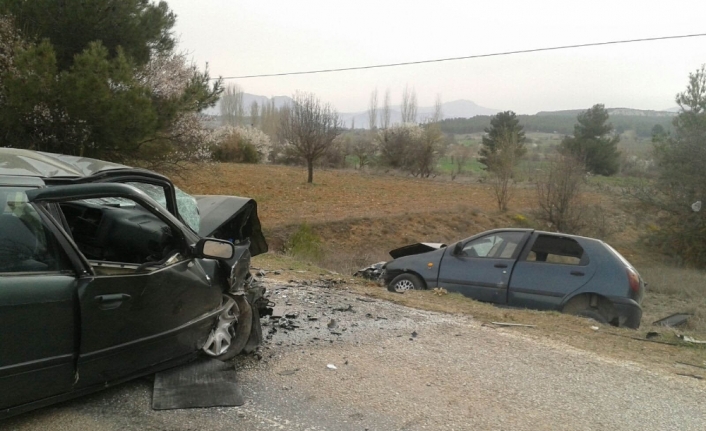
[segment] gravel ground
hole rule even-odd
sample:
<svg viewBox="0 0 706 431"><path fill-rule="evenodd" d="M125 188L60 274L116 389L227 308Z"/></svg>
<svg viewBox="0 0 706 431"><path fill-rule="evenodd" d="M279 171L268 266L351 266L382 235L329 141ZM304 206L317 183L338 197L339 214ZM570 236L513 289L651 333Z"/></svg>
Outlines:
<svg viewBox="0 0 706 431"><path fill-rule="evenodd" d="M261 361L252 356L235 359L247 405L237 408L219 408L156 412L150 409L151 383L146 380L131 382L104 392L17 417L0 424L0 429L19 430L41 429L64 430L416 430L538 430L549 429L576 430L706 430L706 382L652 371L632 363L617 361L557 343L535 339L523 334L531 328L493 328L466 316L447 315L411 309L347 292L344 286L327 281L279 281L263 278L274 302L293 317L281 319L262 319L268 340L260 351Z"/></svg>

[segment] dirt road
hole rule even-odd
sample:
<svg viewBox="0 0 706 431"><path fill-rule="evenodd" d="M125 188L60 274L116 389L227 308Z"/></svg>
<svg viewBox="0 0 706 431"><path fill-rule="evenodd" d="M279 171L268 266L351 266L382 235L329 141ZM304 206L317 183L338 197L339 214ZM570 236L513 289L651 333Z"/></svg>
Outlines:
<svg viewBox="0 0 706 431"><path fill-rule="evenodd" d="M247 402L243 407L156 412L150 409L151 385L147 380L132 382L101 393L14 418L0 424L0 429L21 430L43 429L62 430L453 430L701 430L706 429L706 383L693 378L651 371L636 364L599 357L593 353L528 336L529 328L493 328L469 317L426 312L352 294L338 284L276 281L264 278L275 302L296 317L269 320L263 329L270 337L262 351L262 361L252 357L236 359L240 380Z"/></svg>

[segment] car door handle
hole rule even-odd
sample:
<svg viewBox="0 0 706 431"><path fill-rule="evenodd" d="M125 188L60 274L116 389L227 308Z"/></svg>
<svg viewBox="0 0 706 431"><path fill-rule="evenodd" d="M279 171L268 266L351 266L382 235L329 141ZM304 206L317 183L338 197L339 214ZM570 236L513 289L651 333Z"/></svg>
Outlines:
<svg viewBox="0 0 706 431"><path fill-rule="evenodd" d="M584 272L578 271L571 271L570 274L576 276L583 276L585 275Z"/></svg>
<svg viewBox="0 0 706 431"><path fill-rule="evenodd" d="M131 299L131 296L127 294L110 294L108 295L99 295L94 298L97 303L98 302L100 310L111 310L120 307L123 302Z"/></svg>
<svg viewBox="0 0 706 431"><path fill-rule="evenodd" d="M494 266L494 267L499 268L506 268L508 267L507 264L501 263L496 263Z"/></svg>

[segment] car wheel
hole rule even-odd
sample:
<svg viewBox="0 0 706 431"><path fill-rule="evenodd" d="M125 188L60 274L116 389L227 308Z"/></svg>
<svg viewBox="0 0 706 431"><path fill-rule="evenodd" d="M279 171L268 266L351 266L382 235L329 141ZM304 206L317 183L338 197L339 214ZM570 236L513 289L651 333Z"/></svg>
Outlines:
<svg viewBox="0 0 706 431"><path fill-rule="evenodd" d="M575 313L575 315L591 319L599 323L604 324L608 324L608 320L596 309L585 309L579 311Z"/></svg>
<svg viewBox="0 0 706 431"><path fill-rule="evenodd" d="M409 290L421 290L425 287L422 281L417 275L406 273L395 277L389 285L388 288L389 291L399 293L403 293Z"/></svg>
<svg viewBox="0 0 706 431"><path fill-rule="evenodd" d="M242 295L236 296L230 296L224 295L226 305L220 314L216 326L212 331L202 349L207 355L223 361L233 358L243 350L249 339L252 326L252 309L246 298Z"/></svg>

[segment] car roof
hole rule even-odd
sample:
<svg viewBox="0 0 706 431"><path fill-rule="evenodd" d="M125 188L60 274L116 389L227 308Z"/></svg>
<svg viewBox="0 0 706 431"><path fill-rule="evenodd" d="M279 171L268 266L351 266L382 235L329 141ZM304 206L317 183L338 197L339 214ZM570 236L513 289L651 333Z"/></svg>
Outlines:
<svg viewBox="0 0 706 431"><path fill-rule="evenodd" d="M114 170L131 169L130 167L118 164L85 157L55 154L22 149L8 148L0 148L0 176L14 176L48 178L79 178L93 175L97 173Z"/></svg>
<svg viewBox="0 0 706 431"><path fill-rule="evenodd" d="M552 232L546 231L536 230L529 228L498 228L486 231L477 234L487 234L497 232L526 232L533 233L539 235L547 235L559 237L565 237L574 239L578 240L600 242L598 243L603 243L603 241L599 239L595 238L578 235L571 234L560 232Z"/></svg>

